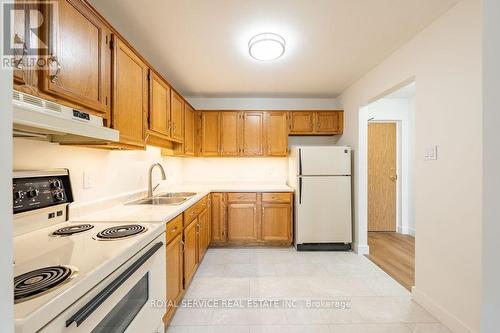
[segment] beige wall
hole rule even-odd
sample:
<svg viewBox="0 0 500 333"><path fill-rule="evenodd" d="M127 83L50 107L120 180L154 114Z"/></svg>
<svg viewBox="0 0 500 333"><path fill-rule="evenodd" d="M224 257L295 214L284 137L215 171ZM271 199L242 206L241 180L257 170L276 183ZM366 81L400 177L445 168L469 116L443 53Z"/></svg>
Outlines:
<svg viewBox="0 0 500 333"><path fill-rule="evenodd" d="M481 13L479 0L463 0L343 93L340 99L345 110L346 130L341 142L358 147L359 110L366 104L411 78L415 78L416 83L415 140L415 185L416 257L416 284L413 297L453 330L457 332L479 331L480 318L481 258L482 124L481 101ZM361 207L357 199L355 205L356 241L366 244L366 235L359 232L366 223L366 207ZM424 161L423 156L426 146L438 144L438 161ZM359 174L359 156L355 157L355 181L364 175ZM355 190L360 195L359 181Z"/></svg>

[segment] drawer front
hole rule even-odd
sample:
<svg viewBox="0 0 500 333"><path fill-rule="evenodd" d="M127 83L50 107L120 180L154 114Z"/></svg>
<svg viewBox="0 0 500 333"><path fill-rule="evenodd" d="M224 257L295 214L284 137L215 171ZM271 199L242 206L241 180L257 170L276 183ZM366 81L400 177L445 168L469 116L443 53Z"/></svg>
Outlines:
<svg viewBox="0 0 500 333"><path fill-rule="evenodd" d="M182 232L183 228L183 216L184 215L180 214L172 220L167 223L166 228L166 238L167 244L169 243Z"/></svg>
<svg viewBox="0 0 500 333"><path fill-rule="evenodd" d="M194 205L187 209L184 213L184 226L186 226L202 212L207 206L207 197L205 197L199 201Z"/></svg>
<svg viewBox="0 0 500 333"><path fill-rule="evenodd" d="M265 202L273 202L286 203L290 203L291 201L291 193L262 193L262 201Z"/></svg>
<svg viewBox="0 0 500 333"><path fill-rule="evenodd" d="M228 192L227 197L228 202L256 202L257 200L257 193L229 193Z"/></svg>

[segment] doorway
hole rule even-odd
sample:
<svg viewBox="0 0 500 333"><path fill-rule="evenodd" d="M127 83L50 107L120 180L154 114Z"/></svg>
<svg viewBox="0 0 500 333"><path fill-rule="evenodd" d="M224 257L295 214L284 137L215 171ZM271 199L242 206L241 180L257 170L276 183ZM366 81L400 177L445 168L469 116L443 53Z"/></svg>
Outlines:
<svg viewBox="0 0 500 333"><path fill-rule="evenodd" d="M413 205L413 198L414 132L415 84L412 83L377 100L363 108L361 113L363 117L360 132L364 137L363 141L365 145L360 148L364 153L366 204L366 229L369 252L366 256L407 289L411 290L414 284L415 240L415 229Z"/></svg>

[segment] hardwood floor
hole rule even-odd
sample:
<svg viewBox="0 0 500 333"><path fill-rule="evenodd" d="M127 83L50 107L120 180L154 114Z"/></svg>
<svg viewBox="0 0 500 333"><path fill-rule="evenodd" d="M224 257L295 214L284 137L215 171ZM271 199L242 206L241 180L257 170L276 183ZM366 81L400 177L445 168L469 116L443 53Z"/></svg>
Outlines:
<svg viewBox="0 0 500 333"><path fill-rule="evenodd" d="M408 235L404 235L394 232L368 232L368 242L371 253L367 257L407 289L411 291L411 288L414 284L415 250L415 242L414 237Z"/></svg>

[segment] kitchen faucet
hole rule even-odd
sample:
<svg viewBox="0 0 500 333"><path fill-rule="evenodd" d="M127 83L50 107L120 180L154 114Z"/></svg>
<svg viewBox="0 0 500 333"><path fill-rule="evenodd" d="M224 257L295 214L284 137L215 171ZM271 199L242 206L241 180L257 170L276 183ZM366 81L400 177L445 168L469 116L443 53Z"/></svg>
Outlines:
<svg viewBox="0 0 500 333"><path fill-rule="evenodd" d="M159 167L161 172L162 180L166 180L166 176L165 171L161 164L159 163L154 163L154 164L150 166L149 170L148 179L148 197L153 197L153 193L156 188L161 184L159 182L153 189L152 180L152 174L153 170L155 167Z"/></svg>

